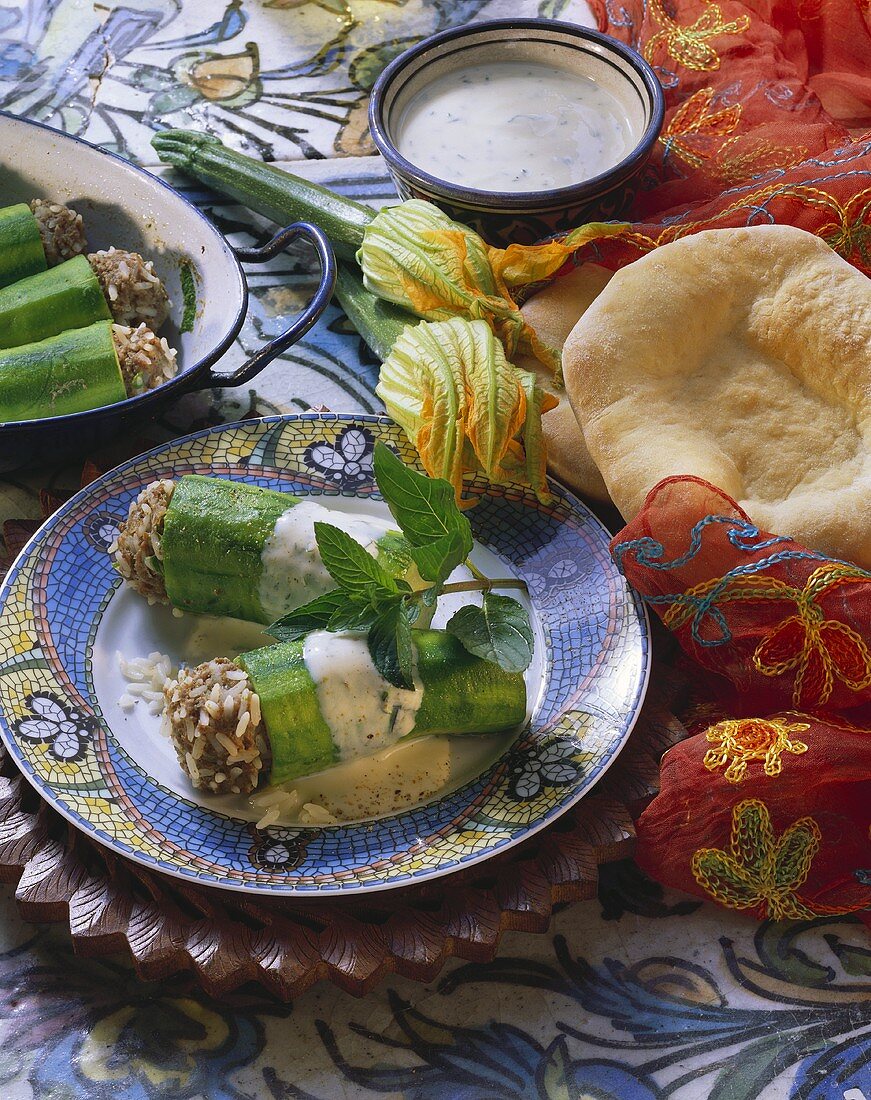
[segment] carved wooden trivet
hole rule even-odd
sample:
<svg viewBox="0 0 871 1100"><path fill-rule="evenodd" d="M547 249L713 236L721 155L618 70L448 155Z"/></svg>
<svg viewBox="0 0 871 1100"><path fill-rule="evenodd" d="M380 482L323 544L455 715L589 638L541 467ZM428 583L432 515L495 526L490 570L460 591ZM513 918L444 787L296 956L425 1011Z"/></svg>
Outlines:
<svg viewBox="0 0 871 1100"><path fill-rule="evenodd" d="M551 826L522 845L485 863L423 885L387 891L364 899L294 901L255 897L175 880L118 857L79 832L39 797L0 748L0 881L16 884L16 901L25 921L61 922L69 925L76 953L92 956L119 952L130 957L139 977L158 980L189 971L209 995L220 996L251 982L286 1002L323 978L353 994L363 996L391 972L428 983L452 956L480 962L494 958L503 931L546 932L555 904L596 896L599 864L631 855L634 842L632 815L656 792L661 754L687 734L671 711L674 691L659 678L622 753L591 794Z"/></svg>

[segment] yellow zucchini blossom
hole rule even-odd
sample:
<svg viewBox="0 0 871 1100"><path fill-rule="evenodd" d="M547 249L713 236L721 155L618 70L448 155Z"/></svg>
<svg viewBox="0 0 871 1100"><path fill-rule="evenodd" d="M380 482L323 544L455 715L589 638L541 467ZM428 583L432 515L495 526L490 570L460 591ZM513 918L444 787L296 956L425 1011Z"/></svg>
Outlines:
<svg viewBox="0 0 871 1100"><path fill-rule="evenodd" d="M622 223L589 223L562 238L537 245L512 245L505 249L489 247L473 229L456 222L431 203L421 200L409 200L381 210L365 228L363 242L357 254L366 288L383 299L402 306L429 321L445 321L455 317L485 321L500 340L509 359L519 351L529 352L552 371L561 385L561 351L540 342L533 328L527 323L512 292L554 276L571 257L572 253L588 240L614 235L626 229Z"/></svg>
<svg viewBox="0 0 871 1100"><path fill-rule="evenodd" d="M484 319L466 320L454 316L447 320L410 326L399 336L382 367L377 391L390 416L401 426L417 449L427 474L450 481L461 505L464 475L484 474L492 482L513 482L529 486L541 500L547 500L546 459L541 424L542 414L557 405L556 398L539 388L533 375L510 364L500 343Z"/></svg>

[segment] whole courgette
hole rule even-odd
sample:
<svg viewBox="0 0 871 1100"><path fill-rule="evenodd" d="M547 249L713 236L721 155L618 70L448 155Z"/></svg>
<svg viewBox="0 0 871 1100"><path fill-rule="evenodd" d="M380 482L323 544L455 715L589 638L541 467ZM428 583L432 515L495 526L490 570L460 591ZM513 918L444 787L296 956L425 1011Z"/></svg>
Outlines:
<svg viewBox="0 0 871 1100"><path fill-rule="evenodd" d="M279 169L247 157L225 146L218 138L204 133L171 129L157 133L152 139L152 144L161 159L279 224L301 221L311 221L325 232L338 255L352 260L363 239L363 230L375 215L371 209L308 181L303 181Z"/></svg>

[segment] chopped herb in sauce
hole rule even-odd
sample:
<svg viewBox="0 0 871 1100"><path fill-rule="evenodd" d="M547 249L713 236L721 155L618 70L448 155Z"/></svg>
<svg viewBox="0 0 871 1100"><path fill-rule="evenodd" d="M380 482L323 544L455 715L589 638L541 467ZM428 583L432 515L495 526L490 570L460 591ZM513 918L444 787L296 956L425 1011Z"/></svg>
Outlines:
<svg viewBox="0 0 871 1100"><path fill-rule="evenodd" d="M505 61L477 65L436 78L413 96L402 114L396 136L397 148L409 161L435 177L476 189L521 192L566 187L607 171L630 153L636 139L625 108L613 94L590 78L536 62Z"/></svg>
<svg viewBox="0 0 871 1100"><path fill-rule="evenodd" d="M183 300L183 316L180 328L181 333L189 332L193 330L197 306L196 283L192 265L186 261L182 261L179 266Z"/></svg>

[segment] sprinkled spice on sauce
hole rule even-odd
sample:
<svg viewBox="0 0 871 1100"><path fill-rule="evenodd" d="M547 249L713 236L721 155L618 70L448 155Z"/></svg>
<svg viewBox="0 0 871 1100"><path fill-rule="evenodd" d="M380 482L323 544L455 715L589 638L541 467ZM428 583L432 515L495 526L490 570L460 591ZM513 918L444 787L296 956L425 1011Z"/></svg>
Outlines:
<svg viewBox="0 0 871 1100"><path fill-rule="evenodd" d="M569 186L607 171L626 156L636 144L626 112L617 98L590 78L537 63L520 60L476 65L449 73L430 82L410 99L399 121L395 142L400 153L415 166L442 180L478 189L508 192L538 191Z"/></svg>

